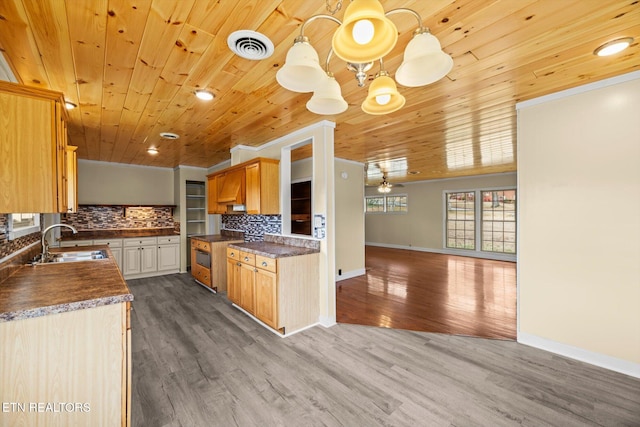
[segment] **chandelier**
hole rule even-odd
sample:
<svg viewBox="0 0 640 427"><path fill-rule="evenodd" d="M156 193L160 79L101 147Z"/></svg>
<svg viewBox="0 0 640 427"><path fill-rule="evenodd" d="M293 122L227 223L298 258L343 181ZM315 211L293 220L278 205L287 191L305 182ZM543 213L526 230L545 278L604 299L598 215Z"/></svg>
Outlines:
<svg viewBox="0 0 640 427"><path fill-rule="evenodd" d="M387 181L386 182L386 178L383 174L383 179L379 186L377 188L378 192L383 193L388 193L390 192L393 185Z"/></svg>
<svg viewBox="0 0 640 427"><path fill-rule="evenodd" d="M329 61L333 54L347 63L347 68L356 74L357 85L363 88L368 72L378 61L380 69L369 87L368 95L360 106L365 113L377 115L386 114L399 110L405 105L405 98L398 92L395 82L384 68L383 57L392 51L397 42L398 34L396 26L387 16L402 13L410 13L418 20L418 27L413 33L413 38L405 48L403 61L396 72L395 79L401 85L407 87L420 87L436 82L448 74L454 64L452 58L442 51L439 41L422 23L420 15L412 9L400 8L385 12L379 0L352 0L347 7L342 21L330 15L315 15L304 21L292 47L288 51L284 66L276 73L276 80L282 87L295 92L305 93L314 92L306 105L308 110L317 114L328 115L341 114L349 106L342 96L340 86L329 69ZM324 70L320 65L318 54L304 34L305 26L318 19L328 19L340 25L332 37L332 46L327 56ZM333 11L327 0L327 7L332 14L341 8L341 0Z"/></svg>

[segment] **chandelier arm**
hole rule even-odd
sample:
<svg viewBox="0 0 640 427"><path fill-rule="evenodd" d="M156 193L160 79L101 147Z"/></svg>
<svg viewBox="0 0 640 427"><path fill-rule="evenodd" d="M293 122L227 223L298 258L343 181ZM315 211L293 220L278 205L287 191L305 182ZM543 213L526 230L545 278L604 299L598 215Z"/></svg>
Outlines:
<svg viewBox="0 0 640 427"><path fill-rule="evenodd" d="M390 16L395 14L404 13L408 13L412 15L417 19L418 23L418 30L415 31L418 32L424 32L426 29L427 33L429 30L428 28L423 26L421 16L415 11L411 9L405 8L399 8L395 9L392 9L385 13L385 16Z"/></svg>
<svg viewBox="0 0 640 427"><path fill-rule="evenodd" d="M338 25L342 25L342 21L341 21L333 16L324 14L318 14L320 15L316 15L312 16L304 21L301 27L299 37L304 37L304 32L306 25L316 20L321 19L327 19L332 21L338 24Z"/></svg>
<svg viewBox="0 0 640 427"><path fill-rule="evenodd" d="M330 74L329 63L331 58L333 54L333 48L331 47L327 55L326 61L325 64L325 71L328 73L326 74Z"/></svg>

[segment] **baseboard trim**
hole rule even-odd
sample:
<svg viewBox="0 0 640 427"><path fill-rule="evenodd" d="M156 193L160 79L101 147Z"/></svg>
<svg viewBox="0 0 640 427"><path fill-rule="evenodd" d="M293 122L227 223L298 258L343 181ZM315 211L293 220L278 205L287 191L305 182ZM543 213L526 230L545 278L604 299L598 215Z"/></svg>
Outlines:
<svg viewBox="0 0 640 427"><path fill-rule="evenodd" d="M336 282L356 277L367 274L366 273L366 269L362 268L362 269L353 270L345 273L341 275L336 275L335 280Z"/></svg>
<svg viewBox="0 0 640 427"><path fill-rule="evenodd" d="M577 347L540 337L535 335L522 332L518 332L517 337L517 342L526 345L554 353L577 360L597 366L627 375L640 379L640 364L631 362L610 356L594 352Z"/></svg>
<svg viewBox="0 0 640 427"><path fill-rule="evenodd" d="M319 316L319 322L318 320L319 325L320 325L326 328L329 328L336 325L337 323L335 317L321 316Z"/></svg>
<svg viewBox="0 0 640 427"><path fill-rule="evenodd" d="M396 249L411 250L416 251L433 253L457 256L469 257L494 260L501 261L516 262L517 257L513 255L495 254L485 252L452 250L453 249L429 248L392 244L372 242L365 242L365 246L372 246Z"/></svg>

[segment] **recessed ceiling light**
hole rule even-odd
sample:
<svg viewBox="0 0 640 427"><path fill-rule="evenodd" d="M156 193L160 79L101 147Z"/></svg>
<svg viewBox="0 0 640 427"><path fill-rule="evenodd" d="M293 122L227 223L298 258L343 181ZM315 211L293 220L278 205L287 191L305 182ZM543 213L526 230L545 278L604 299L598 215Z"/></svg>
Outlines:
<svg viewBox="0 0 640 427"><path fill-rule="evenodd" d="M158 152L157 148L151 147L149 148L148 148L147 152L152 155L154 155L158 154Z"/></svg>
<svg viewBox="0 0 640 427"><path fill-rule="evenodd" d="M622 38L610 41L600 46L594 51L594 55L601 56L608 56L613 55L620 52L625 49L633 43L634 39L631 37Z"/></svg>
<svg viewBox="0 0 640 427"><path fill-rule="evenodd" d="M77 107L77 105L69 101L65 101L65 106L67 110L71 110Z"/></svg>
<svg viewBox="0 0 640 427"><path fill-rule="evenodd" d="M196 97L197 97L202 100L208 101L213 100L215 96L212 92L205 90L196 90L195 93Z"/></svg>
<svg viewBox="0 0 640 427"><path fill-rule="evenodd" d="M175 140L180 138L181 137L177 134L169 132L162 132L159 134L163 139Z"/></svg>

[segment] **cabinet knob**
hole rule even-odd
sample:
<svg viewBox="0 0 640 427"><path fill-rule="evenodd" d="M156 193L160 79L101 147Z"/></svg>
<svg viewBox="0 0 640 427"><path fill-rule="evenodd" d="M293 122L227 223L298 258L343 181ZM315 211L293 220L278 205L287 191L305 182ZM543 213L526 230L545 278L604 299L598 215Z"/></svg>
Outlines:
<svg viewBox="0 0 640 427"><path fill-rule="evenodd" d="M254 268L254 272L257 272L258 270Z"/></svg>
<svg viewBox="0 0 640 427"><path fill-rule="evenodd" d="M241 266L241 263L239 262L236 263L237 266Z"/></svg>
<svg viewBox="0 0 640 427"><path fill-rule="evenodd" d="M230 254L231 257L234 257L235 255L234 251L233 253L232 251Z"/></svg>
<svg viewBox="0 0 640 427"><path fill-rule="evenodd" d="M244 261L249 261L249 258L245 256Z"/></svg>
<svg viewBox="0 0 640 427"><path fill-rule="evenodd" d="M263 261L262 264L262 266L267 267L267 265L268 265L266 261Z"/></svg>

